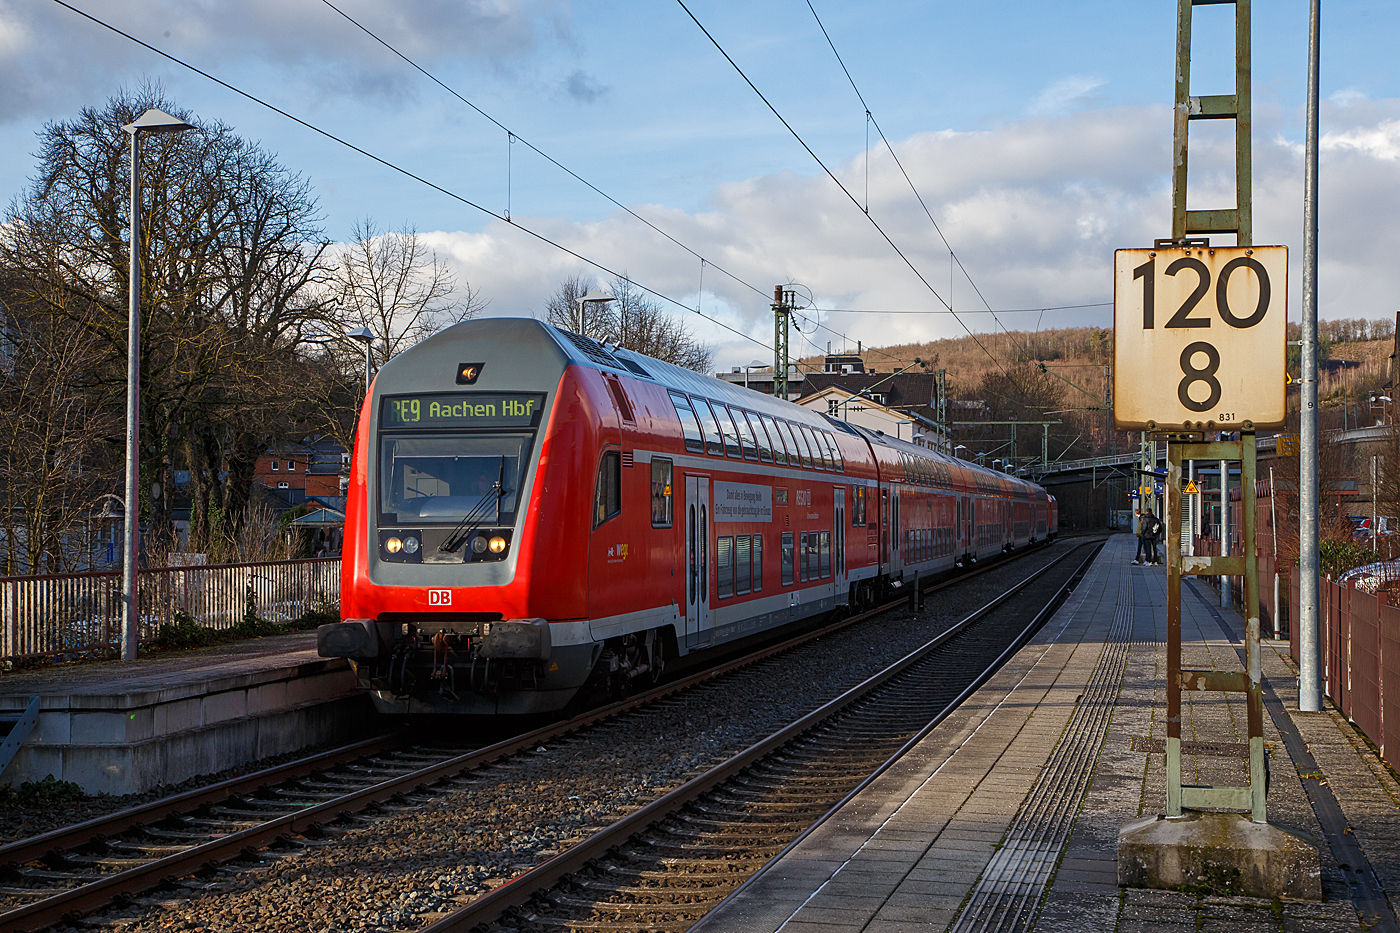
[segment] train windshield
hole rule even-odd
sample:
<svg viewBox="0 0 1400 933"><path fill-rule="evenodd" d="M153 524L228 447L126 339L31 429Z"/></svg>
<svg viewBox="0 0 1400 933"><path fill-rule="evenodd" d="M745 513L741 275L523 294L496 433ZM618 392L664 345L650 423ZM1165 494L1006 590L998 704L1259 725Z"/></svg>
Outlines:
<svg viewBox="0 0 1400 933"><path fill-rule="evenodd" d="M513 523L519 495L529 463L533 435L512 434L492 435L475 434L442 436L385 436L381 438L380 523L456 523L476 509L487 523ZM496 485L500 481L502 491L498 500Z"/></svg>

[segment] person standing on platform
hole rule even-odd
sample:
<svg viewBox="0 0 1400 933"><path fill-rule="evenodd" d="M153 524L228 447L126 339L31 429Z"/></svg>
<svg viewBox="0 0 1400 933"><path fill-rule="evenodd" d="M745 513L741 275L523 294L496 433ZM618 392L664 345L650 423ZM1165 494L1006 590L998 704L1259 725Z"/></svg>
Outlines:
<svg viewBox="0 0 1400 933"><path fill-rule="evenodd" d="M1131 564L1143 564L1151 553L1147 529L1146 517L1141 509L1135 509L1134 532L1138 539L1138 546L1136 555Z"/></svg>
<svg viewBox="0 0 1400 933"><path fill-rule="evenodd" d="M1158 543L1163 531L1163 525L1150 508L1142 513L1142 532L1147 544L1147 563L1154 566L1159 565Z"/></svg>

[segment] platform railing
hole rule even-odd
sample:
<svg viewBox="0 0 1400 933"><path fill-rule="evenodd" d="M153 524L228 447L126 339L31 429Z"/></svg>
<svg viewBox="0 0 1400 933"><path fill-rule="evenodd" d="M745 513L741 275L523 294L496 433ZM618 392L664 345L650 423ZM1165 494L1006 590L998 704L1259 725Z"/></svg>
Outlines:
<svg viewBox="0 0 1400 933"><path fill-rule="evenodd" d="M1393 767L1400 763L1400 607L1390 605L1385 593L1372 594L1346 584L1323 580L1319 590L1319 622L1323 688L1330 701L1379 748L1381 755ZM1296 576L1289 587L1293 617L1297 618L1298 586ZM1291 633L1291 653L1296 663L1299 656L1297 633Z"/></svg>
<svg viewBox="0 0 1400 933"><path fill-rule="evenodd" d="M213 629L229 629L250 616L278 624L293 621L318 605L339 603L340 558L313 559L146 569L139 572L139 586L142 642L155 637L161 626L186 616L198 625ZM13 660L34 656L93 653L118 644L121 618L121 572L91 572L72 574L0 577L0 659Z"/></svg>

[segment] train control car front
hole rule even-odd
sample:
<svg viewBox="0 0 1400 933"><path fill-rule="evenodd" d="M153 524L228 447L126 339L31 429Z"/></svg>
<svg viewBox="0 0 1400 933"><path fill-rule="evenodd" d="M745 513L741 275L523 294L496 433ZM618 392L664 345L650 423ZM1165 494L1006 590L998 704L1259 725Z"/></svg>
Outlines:
<svg viewBox="0 0 1400 933"><path fill-rule="evenodd" d="M599 648L588 632L586 571L577 560L586 543L586 530L567 517L587 514L589 494L563 478L580 474L591 453L592 398L570 375L571 358L546 326L528 319L490 319L459 324L394 358L380 370L360 415L347 500L340 621L317 630L320 655L349 658L380 711L394 713L525 714L557 712L571 700L598 660Z"/></svg>

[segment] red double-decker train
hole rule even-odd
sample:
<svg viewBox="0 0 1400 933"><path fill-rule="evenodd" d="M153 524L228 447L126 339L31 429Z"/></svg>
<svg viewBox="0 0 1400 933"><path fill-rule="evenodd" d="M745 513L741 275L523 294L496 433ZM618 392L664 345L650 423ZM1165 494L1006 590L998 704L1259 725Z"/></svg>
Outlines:
<svg viewBox="0 0 1400 933"><path fill-rule="evenodd" d="M1056 501L1040 486L531 319L495 318L457 324L390 361L380 370L359 417L346 512L340 621L317 631L320 654L350 659L382 712L508 715L556 712L594 688L616 694L659 677L666 665L769 630L873 603L917 574L935 574L1056 536Z"/></svg>

